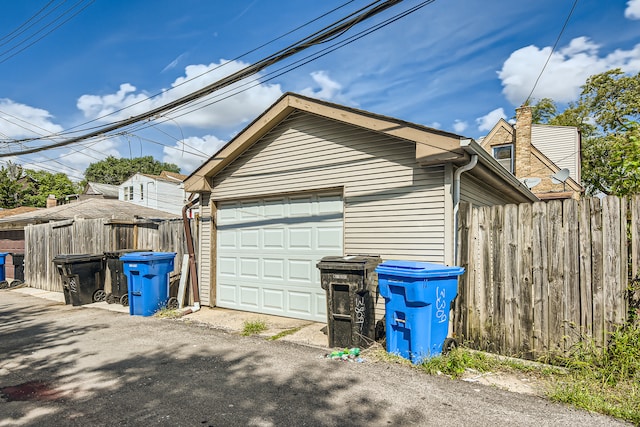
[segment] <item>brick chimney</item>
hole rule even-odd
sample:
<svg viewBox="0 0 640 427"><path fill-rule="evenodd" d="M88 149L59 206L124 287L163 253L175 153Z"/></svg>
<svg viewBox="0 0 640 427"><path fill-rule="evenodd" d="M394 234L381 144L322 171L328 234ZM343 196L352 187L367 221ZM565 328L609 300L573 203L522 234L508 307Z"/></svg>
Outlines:
<svg viewBox="0 0 640 427"><path fill-rule="evenodd" d="M51 194L47 197L46 202L46 208L50 208L58 206L57 205L57 200L55 196L56 195Z"/></svg>
<svg viewBox="0 0 640 427"><path fill-rule="evenodd" d="M516 109L516 115L515 134L516 132L514 151L514 167L515 177L524 178L529 176L531 172L531 138L532 116L532 110L530 106L522 106Z"/></svg>

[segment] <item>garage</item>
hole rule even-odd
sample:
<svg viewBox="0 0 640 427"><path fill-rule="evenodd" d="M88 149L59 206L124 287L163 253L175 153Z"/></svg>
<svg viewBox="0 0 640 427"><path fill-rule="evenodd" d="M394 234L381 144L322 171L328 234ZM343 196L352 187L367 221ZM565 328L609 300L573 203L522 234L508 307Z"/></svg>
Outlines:
<svg viewBox="0 0 640 427"><path fill-rule="evenodd" d="M330 255L343 255L343 203L341 194L303 194L295 195L217 203L216 227L217 233L217 269L216 283L217 305L222 307L322 322L326 321L326 305L325 292L320 285L320 276L316 264L322 257Z"/></svg>

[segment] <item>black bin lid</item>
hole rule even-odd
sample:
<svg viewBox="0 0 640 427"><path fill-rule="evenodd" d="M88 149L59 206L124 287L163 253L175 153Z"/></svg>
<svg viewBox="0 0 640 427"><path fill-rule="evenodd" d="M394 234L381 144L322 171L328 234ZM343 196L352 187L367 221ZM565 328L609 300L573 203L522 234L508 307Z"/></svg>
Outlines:
<svg viewBox="0 0 640 427"><path fill-rule="evenodd" d="M322 269L347 270L362 270L375 267L383 261L378 255L348 255L346 256L329 256L323 257L317 265L317 268Z"/></svg>
<svg viewBox="0 0 640 427"><path fill-rule="evenodd" d="M53 262L57 264L72 264L86 262L91 262L100 261L104 258L104 254L60 254L53 258Z"/></svg>

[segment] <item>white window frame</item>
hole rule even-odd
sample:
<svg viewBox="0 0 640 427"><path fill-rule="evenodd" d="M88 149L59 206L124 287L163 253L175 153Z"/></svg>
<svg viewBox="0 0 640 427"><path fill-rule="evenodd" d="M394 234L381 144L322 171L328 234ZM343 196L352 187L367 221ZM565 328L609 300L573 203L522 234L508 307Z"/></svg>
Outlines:
<svg viewBox="0 0 640 427"><path fill-rule="evenodd" d="M514 144L504 144L502 145L492 146L492 156L506 169L510 172L514 173ZM499 159L497 156L497 152L502 150L508 148L510 152L510 158ZM505 162L507 159L509 162L509 167L506 167Z"/></svg>

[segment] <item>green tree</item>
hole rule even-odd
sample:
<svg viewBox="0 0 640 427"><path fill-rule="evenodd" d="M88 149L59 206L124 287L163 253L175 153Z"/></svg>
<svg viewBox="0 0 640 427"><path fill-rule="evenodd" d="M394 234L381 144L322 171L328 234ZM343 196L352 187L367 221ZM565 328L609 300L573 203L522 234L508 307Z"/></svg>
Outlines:
<svg viewBox="0 0 640 427"><path fill-rule="evenodd" d="M640 137L638 122L640 118L640 73L628 76L619 69L615 69L589 77L583 86L579 100L575 103L571 103L563 112L557 113L557 105L551 99L543 99L531 107L535 122L578 127L582 135L582 180L589 194L601 192L608 194L625 195L640 192L639 160L640 148L638 141Z"/></svg>
<svg viewBox="0 0 640 427"><path fill-rule="evenodd" d="M23 172L22 168L18 165L8 162L6 167L2 166L0 169L0 207L4 209L10 209L21 206L24 190L19 180L22 176Z"/></svg>
<svg viewBox="0 0 640 427"><path fill-rule="evenodd" d="M157 175L164 171L179 173L181 169L175 164L159 162L151 156L140 157L131 159L121 158L117 158L112 155L103 160L89 165L85 171L85 181L90 182L118 185L137 173Z"/></svg>
<svg viewBox="0 0 640 427"><path fill-rule="evenodd" d="M21 206L45 207L47 197L52 194L58 199L63 199L65 196L79 193L81 189L78 184L74 184L64 173L52 173L44 171L40 171L26 170L24 182L27 184L21 200Z"/></svg>

